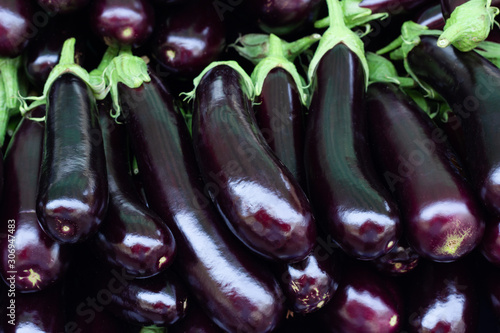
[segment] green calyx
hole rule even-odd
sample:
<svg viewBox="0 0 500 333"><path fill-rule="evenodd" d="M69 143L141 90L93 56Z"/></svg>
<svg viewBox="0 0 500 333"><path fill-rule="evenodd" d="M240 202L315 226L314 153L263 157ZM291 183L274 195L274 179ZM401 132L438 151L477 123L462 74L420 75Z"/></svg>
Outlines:
<svg viewBox="0 0 500 333"><path fill-rule="evenodd" d="M268 56L270 51L270 36L266 34L248 34L238 38L235 43L230 46L235 48L239 55L250 61L255 65ZM293 42L288 42L281 40L282 53L285 58L292 62L296 59L295 58L321 39L321 35L315 33L315 34L310 35Z"/></svg>
<svg viewBox="0 0 500 333"><path fill-rule="evenodd" d="M304 105L307 105L308 96L304 79L299 74L294 64L286 57L282 43L283 42L280 38L273 34L269 36L269 55L259 62L252 73L251 76L255 89L255 96L259 96L261 95L264 82L269 72L275 68L281 68L289 73L292 77L299 91L301 100Z"/></svg>
<svg viewBox="0 0 500 333"><path fill-rule="evenodd" d="M380 13L372 14L371 10L367 8L360 7L361 0L342 0L340 4L342 8L344 19L346 26L351 29L352 28L365 25L370 22L377 19L385 19L390 15L387 13ZM331 18L327 17L322 19L315 22L314 27L319 29L328 27L330 23L330 19Z"/></svg>
<svg viewBox="0 0 500 333"><path fill-rule="evenodd" d="M499 14L500 10L495 7L491 7L491 0L470 0L459 6L451 13L450 17L446 22L443 33L439 37L437 44L441 47L446 47L451 44L461 51L465 52L473 49L480 43L486 39L495 22L494 17Z"/></svg>
<svg viewBox="0 0 500 333"><path fill-rule="evenodd" d="M392 83L396 84L402 87L411 87L415 86L415 81L411 78L398 76L396 69L390 60L371 52L367 52L366 55L369 67L369 84L376 83L374 82Z"/></svg>
<svg viewBox="0 0 500 333"><path fill-rule="evenodd" d="M407 59L408 55L414 47L418 45L421 41L420 36L428 35L431 36L437 36L441 34L441 30L429 30L426 26L420 25L412 21L408 21L403 24L401 30L401 36L384 48L376 52L378 55L390 52L390 58L394 60L403 60L405 69L412 78L416 82L426 91L427 95L431 97L435 95L434 91L426 84L420 81L409 66Z"/></svg>
<svg viewBox="0 0 500 333"><path fill-rule="evenodd" d="M500 44L494 42L484 41L479 44L478 45L474 50L476 52L493 63L496 66L500 68Z"/></svg>
<svg viewBox="0 0 500 333"><path fill-rule="evenodd" d="M349 29L344 22L342 8L339 0L326 0L328 5L330 25L328 29L324 33L320 41L317 49L311 61L308 71L308 80L311 82L321 58L330 50L338 44L342 43L347 46L350 50L358 56L362 64L365 74L366 81L365 84L368 85L369 68L365 55L363 42L361 40L358 35Z"/></svg>
<svg viewBox="0 0 500 333"><path fill-rule="evenodd" d="M249 99L253 101L255 95L255 91L253 83L251 78L237 62L232 60L230 61L217 61L213 62L206 67L193 81L194 88L192 91L185 93L181 93L181 95L185 96L184 100L190 100L194 98L196 93L197 88L202 79L209 71L218 66L228 66L235 70L242 77L244 84L243 88L245 93Z"/></svg>
<svg viewBox="0 0 500 333"><path fill-rule="evenodd" d="M153 325L151 326L146 326L141 328L140 333L163 333L167 332L166 328L165 327L161 327Z"/></svg>
<svg viewBox="0 0 500 333"><path fill-rule="evenodd" d="M19 99L20 88L24 88L19 80L18 73L21 63L21 57L14 58L0 58L0 147L2 147L7 133L7 126L10 115L18 113L20 104Z"/></svg>

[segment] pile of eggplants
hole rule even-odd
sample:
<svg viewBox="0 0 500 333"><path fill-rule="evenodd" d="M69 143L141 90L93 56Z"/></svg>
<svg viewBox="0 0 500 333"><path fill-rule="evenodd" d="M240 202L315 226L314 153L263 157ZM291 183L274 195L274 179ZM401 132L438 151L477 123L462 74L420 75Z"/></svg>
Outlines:
<svg viewBox="0 0 500 333"><path fill-rule="evenodd" d="M275 332L395 333L400 332L497 332L500 328L500 80L498 32L494 22L500 2L487 0L294 0L290 1L162 0L0 0L0 280L0 332L262 333Z"/></svg>

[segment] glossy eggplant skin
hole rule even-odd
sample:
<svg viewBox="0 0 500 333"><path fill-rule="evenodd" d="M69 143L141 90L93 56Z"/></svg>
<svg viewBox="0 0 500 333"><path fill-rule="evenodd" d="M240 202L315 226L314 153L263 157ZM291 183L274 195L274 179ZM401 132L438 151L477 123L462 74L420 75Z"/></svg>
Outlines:
<svg viewBox="0 0 500 333"><path fill-rule="evenodd" d="M68 265L70 255L67 247L59 244L46 235L40 227L36 214L36 191L42 154L42 144L44 132L43 124L24 118L21 122L9 144L5 159L5 173L9 175L6 178L4 198L0 209L1 222L0 233L5 236L0 239L0 272L5 282L10 285L15 275L14 284L17 292L29 292L38 291L46 288L62 278ZM43 116L44 112L43 108L39 108L33 111L33 116ZM10 273L16 270L16 274Z"/></svg>
<svg viewBox="0 0 500 333"><path fill-rule="evenodd" d="M314 219L309 202L302 189L288 169L281 163L270 149L257 127L250 101L244 93L242 78L234 69L225 65L215 67L205 74L196 90L195 102L193 114L193 140L197 161L206 184L205 188L231 230L246 246L262 256L269 259L290 262L296 262L305 258L312 250L315 243L316 231Z"/></svg>
<svg viewBox="0 0 500 333"><path fill-rule="evenodd" d="M343 278L336 293L330 302L321 310L316 313L317 319L322 324L323 332L342 333L376 333L380 332L393 333L402 332L404 305L400 289L395 280L389 277L382 275L365 263L349 263L343 273Z"/></svg>
<svg viewBox="0 0 500 333"><path fill-rule="evenodd" d="M131 45L136 48L141 45L149 38L152 33L155 22L155 17L153 9L149 1L145 0L96 0L91 3L90 16L91 26L94 32L108 45Z"/></svg>
<svg viewBox="0 0 500 333"><path fill-rule="evenodd" d="M430 29L442 30L444 28L445 22L441 9L440 4L429 7L418 15L414 20L417 23L426 26Z"/></svg>
<svg viewBox="0 0 500 333"><path fill-rule="evenodd" d="M238 330L246 332L270 332L276 327L284 312L283 304L284 298L276 280L266 268L239 243L226 227L209 200L203 193L203 184L197 167L189 132L181 114L174 109L173 98L156 76L151 72L152 81L134 89L119 85L121 103L131 140L150 207L165 221L173 233L178 247L177 258L173 266L189 286L190 290L209 317L226 331L233 332Z"/></svg>
<svg viewBox="0 0 500 333"><path fill-rule="evenodd" d="M486 259L491 263L497 266L500 266L500 217L492 214L488 214L486 218L486 226L484 236L481 242L480 248L481 252Z"/></svg>
<svg viewBox="0 0 500 333"><path fill-rule="evenodd" d="M321 1L315 0L300 0L284 1L274 0L270 1L264 0L251 0L248 4L256 17L258 26L266 33L272 33L281 36L293 33L314 21L319 10Z"/></svg>
<svg viewBox="0 0 500 333"><path fill-rule="evenodd" d="M62 47L66 39L73 37L76 39L75 49L76 57L76 63L82 65L84 56L84 47L83 43L85 39L85 34L80 24L77 23L78 18L71 16L68 18L55 18L50 21L47 27L40 31L35 38L31 40L26 49L25 55L23 59L25 72L27 77L31 83L35 85L38 89L42 89L52 69L58 64Z"/></svg>
<svg viewBox="0 0 500 333"><path fill-rule="evenodd" d="M93 241L93 247L101 258L116 268L124 267L128 274L138 277L148 277L159 273L169 266L175 257L176 249L176 243L170 230L160 218L143 204L134 186L129 164L130 158L125 126L117 123L109 114L111 107L110 99L98 102L99 116L106 161L109 195L110 199L106 216Z"/></svg>
<svg viewBox="0 0 500 333"><path fill-rule="evenodd" d="M91 0L37 0L38 5L47 12L52 15L61 14L61 15L75 12L84 8Z"/></svg>
<svg viewBox="0 0 500 333"><path fill-rule="evenodd" d="M0 2L0 57L15 57L19 56L27 45L30 38L34 37L34 31L30 21L32 18L34 11L30 0L4 0Z"/></svg>
<svg viewBox="0 0 500 333"><path fill-rule="evenodd" d="M427 5L437 4L439 2L435 0L362 0L359 6L370 9L374 13L381 13L386 12L392 15L399 14L408 13L414 10L419 7L424 7Z"/></svg>
<svg viewBox="0 0 500 333"><path fill-rule="evenodd" d="M96 232L106 213L108 201L108 190L105 159L101 136L101 132L95 100L89 87L79 78L67 72L56 79L49 90L42 162L39 180L36 211L40 224L46 233L60 243L74 243L83 241Z"/></svg>
<svg viewBox="0 0 500 333"><path fill-rule="evenodd" d="M293 78L287 71L278 67L271 70L268 74L263 83L262 92L255 103L254 107L256 120L260 130L270 148L271 148L278 158L288 169L299 183L305 187L305 181L304 160L303 160L305 129L304 108L300 99L300 94Z"/></svg>
<svg viewBox="0 0 500 333"><path fill-rule="evenodd" d="M224 333L225 331L215 324L203 311L199 305L194 302L190 302L189 307L187 311L187 315L181 320L180 320L167 329L169 333Z"/></svg>
<svg viewBox="0 0 500 333"><path fill-rule="evenodd" d="M325 54L320 61L317 69L306 134L305 151L305 159L308 190L317 219L344 251L355 258L369 260L382 256L393 248L397 243L401 234L398 208L376 172L372 159L366 131L367 119L364 101L364 76L360 61L344 44L339 44Z"/></svg>
<svg viewBox="0 0 500 333"><path fill-rule="evenodd" d="M465 155L463 161L470 175L475 191L480 197L483 203L494 213L500 214L500 150L500 118L497 111L500 100L500 95L495 92L500 86L500 70L490 62L474 52L461 52L452 47L440 48L436 45L436 38L426 36L421 38L421 42L408 54L408 62L415 74L422 80L426 82L444 98L452 108L453 113L457 115L460 121L455 128L463 133L464 151Z"/></svg>
<svg viewBox="0 0 500 333"><path fill-rule="evenodd" d="M375 157L383 176L391 190L398 199L408 242L417 253L423 257L436 261L444 262L453 261L472 251L481 241L484 231L484 222L479 206L462 169L459 159L447 141L444 132L433 123L430 118L393 84L375 83L368 88L367 106L370 122L370 136Z"/></svg>
<svg viewBox="0 0 500 333"><path fill-rule="evenodd" d="M1 319L0 330L3 333L25 332L36 333L56 333L65 332L64 301L64 297L62 293L62 286L59 284L35 293L25 294L15 294L15 296L8 296L7 292L2 293L2 304L3 314ZM13 299L15 302L12 310L7 308L12 304ZM13 317L8 315L13 313Z"/></svg>
<svg viewBox="0 0 500 333"><path fill-rule="evenodd" d="M190 2L170 11L161 18L151 43L152 53L153 57L169 72L173 74L178 78L188 77L193 78L199 74L203 69L218 58L225 46L225 27L214 8L213 2L209 0L198 0Z"/></svg>
<svg viewBox="0 0 500 333"><path fill-rule="evenodd" d="M307 314L318 310L324 307L331 299L334 295L338 287L341 276L340 258L338 254L334 253L328 256L320 255L318 251L314 251L307 258L297 263L284 265L280 265L277 271L278 280L285 294L290 310L298 314Z"/></svg>
<svg viewBox="0 0 500 333"><path fill-rule="evenodd" d="M402 238L396 246L390 251L386 254L374 260L372 263L380 272L394 276L398 276L406 274L414 270L417 266L421 259L414 249L409 245L406 239Z"/></svg>
<svg viewBox="0 0 500 333"><path fill-rule="evenodd" d="M407 332L439 332L448 333L457 332L470 333L477 332L479 311L478 291L475 284L471 263L467 260L461 260L456 262L443 264L429 261L423 261L412 277L407 287L408 295L406 296L408 321L407 326Z"/></svg>

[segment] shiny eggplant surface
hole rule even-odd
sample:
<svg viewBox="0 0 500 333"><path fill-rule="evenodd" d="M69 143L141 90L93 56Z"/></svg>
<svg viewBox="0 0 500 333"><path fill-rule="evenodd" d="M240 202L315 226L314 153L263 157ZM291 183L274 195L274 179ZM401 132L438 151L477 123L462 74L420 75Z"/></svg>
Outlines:
<svg viewBox="0 0 500 333"><path fill-rule="evenodd" d="M172 326L168 328L168 333L221 333L226 332L218 326L207 316L199 305L195 302L190 302L189 307L187 311L187 315Z"/></svg>
<svg viewBox="0 0 500 333"><path fill-rule="evenodd" d="M45 232L60 243L74 243L83 241L96 232L105 215L108 201L108 191L105 158L95 100L89 87L80 79L72 74L67 73L60 76L51 86L48 98L42 162L39 180L36 211L39 221Z"/></svg>
<svg viewBox="0 0 500 333"><path fill-rule="evenodd" d="M153 9L149 1L145 0L96 0L92 2L90 13L91 26L96 34L108 45L130 45L137 47L141 45L149 38L153 31L155 17Z"/></svg>
<svg viewBox="0 0 500 333"><path fill-rule="evenodd" d="M435 29L442 30L445 24L445 20L442 13L440 4L429 7L417 16L414 20L417 23L426 26L430 29Z"/></svg>
<svg viewBox="0 0 500 333"><path fill-rule="evenodd" d="M183 4L182 6L167 11L167 15L160 16L158 27L152 40L151 46L153 57L171 73L175 74L179 78L194 77L200 73L205 67L218 58L225 46L225 27L214 7L214 3L209 0L198 0Z"/></svg>
<svg viewBox="0 0 500 333"><path fill-rule="evenodd" d="M37 0L38 5L48 12L52 16L56 14L66 14L70 13L75 12L84 8L91 0Z"/></svg>
<svg viewBox="0 0 500 333"><path fill-rule="evenodd" d="M178 247L177 257L174 267L187 284L192 293L209 317L227 332L270 332L276 327L284 312L283 304L284 297L276 281L267 268L248 252L234 237L226 227L207 197L203 193L203 184L197 167L189 132L181 115L174 107L173 98L156 76L150 72L152 81L136 89L119 86L122 107L147 198L150 206L167 224L173 233Z"/></svg>
<svg viewBox="0 0 500 333"><path fill-rule="evenodd" d="M399 242L393 249L386 254L374 260L372 263L380 272L385 273L391 275L397 276L409 273L416 268L420 260L420 257L414 249L409 245L407 241L403 237Z"/></svg>
<svg viewBox="0 0 500 333"><path fill-rule="evenodd" d="M282 164L272 152L257 127L250 101L245 94L241 75L228 65L218 65L203 76L196 90L195 103L193 114L193 140L197 161L206 184L205 189L216 205L234 234L250 249L269 259L294 262L304 259L311 251L315 243L316 229L310 205L302 189L288 169Z"/></svg>
<svg viewBox="0 0 500 333"><path fill-rule="evenodd" d="M454 130L463 132L464 156L463 161L470 175L475 191L485 205L496 214L500 214L500 143L500 116L497 109L500 104L500 94L496 93L500 85L500 69L475 52L461 52L452 47L441 48L436 45L437 38L428 36L423 36L420 43L408 54L408 62L414 73L433 88L448 102L459 121L454 126Z"/></svg>
<svg viewBox="0 0 500 333"><path fill-rule="evenodd" d="M4 197L0 209L1 224L0 233L4 236L0 238L0 270L3 280L9 285L13 284L17 292L29 292L38 291L46 288L62 278L68 265L69 259L68 248L56 242L46 235L40 227L35 211L36 207L36 191L42 154L42 144L44 132L43 123L34 122L26 118L21 121L9 145L5 158L5 173L9 176L6 177ZM33 110L33 116L44 116L43 107Z"/></svg>
<svg viewBox="0 0 500 333"><path fill-rule="evenodd" d="M290 74L284 69L278 67L271 70L268 74L263 83L262 92L254 104L255 116L260 130L266 141L278 158L288 169L301 185L305 185L305 176L303 155L304 149L305 126L304 111L300 98L300 94L295 82Z"/></svg>
<svg viewBox="0 0 500 333"><path fill-rule="evenodd" d="M456 260L473 250L480 242L484 232L484 223L480 208L463 172L458 158L447 141L443 131L438 128L422 110L393 84L375 83L369 87L367 107L370 119L370 136L375 157L383 176L391 190L398 199L408 242L418 254L432 260L446 262Z"/></svg>
<svg viewBox="0 0 500 333"><path fill-rule="evenodd" d="M466 333L477 333L479 303L478 294L469 262L463 260L446 264L427 261L421 263L406 288L408 292L407 301L407 313L408 317L407 328L408 332L434 332L453 333L457 332Z"/></svg>
<svg viewBox="0 0 500 333"><path fill-rule="evenodd" d="M305 159L308 190L318 221L348 255L361 259L376 259L389 251L398 243L401 233L398 208L375 170L367 137L367 117L364 102L364 75L359 58L343 44L339 44L324 55L317 68L305 142Z"/></svg>
<svg viewBox="0 0 500 333"><path fill-rule="evenodd" d="M324 332L345 333L378 333L382 332L389 333L402 332L404 305L400 289L395 280L382 275L364 263L351 263L343 273L342 280L336 293L330 302L321 310L317 314L317 320L321 321Z"/></svg>
<svg viewBox="0 0 500 333"><path fill-rule="evenodd" d="M31 23L30 21L34 12L31 0L4 0L0 2L0 57L15 57L19 56L26 46L30 38L34 37L35 33L32 29Z"/></svg>
<svg viewBox="0 0 500 333"><path fill-rule="evenodd" d="M486 226L484 236L481 242L480 248L481 252L488 261L495 265L500 266L500 217L491 214L486 217Z"/></svg>
<svg viewBox="0 0 500 333"><path fill-rule="evenodd" d="M106 217L93 240L97 256L118 268L124 267L129 274L140 277L152 276L162 271L171 264L176 252L176 245L171 231L160 218L143 204L138 193L134 187L129 164L130 159L125 126L116 122L109 114L111 104L109 99L98 103L100 122L106 159L108 183L110 200Z"/></svg>

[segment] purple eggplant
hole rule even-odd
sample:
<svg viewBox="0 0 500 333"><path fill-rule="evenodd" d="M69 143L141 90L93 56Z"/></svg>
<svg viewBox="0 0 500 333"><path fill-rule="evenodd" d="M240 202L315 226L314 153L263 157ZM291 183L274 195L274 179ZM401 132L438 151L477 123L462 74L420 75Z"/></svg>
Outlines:
<svg viewBox="0 0 500 333"><path fill-rule="evenodd" d="M58 333L65 332L64 298L61 285L55 285L47 289L36 293L24 294L16 294L2 293L2 314L0 329L1 333L19 333L23 332L38 333Z"/></svg>
<svg viewBox="0 0 500 333"><path fill-rule="evenodd" d="M256 18L258 25L263 31L281 36L290 34L299 30L312 23L315 19L320 8L321 0L295 0L289 1L269 0L252 0L247 3L250 10Z"/></svg>
<svg viewBox="0 0 500 333"><path fill-rule="evenodd" d="M303 116L304 108L301 102L299 91L295 82L290 74L282 68L277 67L271 70L265 78L263 83L262 92L255 103L255 115L259 128L267 143L279 159L285 165L295 178L301 185L305 186L305 176L303 156L304 149L305 121Z"/></svg>
<svg viewBox="0 0 500 333"><path fill-rule="evenodd" d="M228 230L210 202L203 194L203 185L197 167L189 132L182 116L174 107L173 98L156 76L151 72L151 82L143 84L140 88L131 89L119 84L120 98L132 144L136 157L141 177L150 207L165 221L173 233L178 247L177 258L173 266L189 286L190 290L209 317L226 331L261 332L270 332L276 327L284 312L283 304L284 298L275 279L262 263L247 252Z"/></svg>
<svg viewBox="0 0 500 333"><path fill-rule="evenodd" d="M314 220L309 202L300 186L289 171L277 158L270 149L256 124L250 100L245 92L243 77L233 68L227 65L217 65L204 74L196 90L195 102L193 114L193 140L197 161L206 184L205 188L235 235L248 247L264 257L275 260L294 262L304 259L312 250L315 243L316 231Z"/></svg>
<svg viewBox="0 0 500 333"><path fill-rule="evenodd" d="M221 333L226 332L218 326L205 314L200 306L194 302L191 302L187 311L186 317L176 323L167 329L169 333Z"/></svg>
<svg viewBox="0 0 500 333"><path fill-rule="evenodd" d="M14 285L17 292L30 292L42 290L53 284L63 277L69 262L69 255L68 248L54 241L46 235L40 227L35 211L36 207L36 191L42 155L42 144L44 132L43 124L24 118L21 122L9 144L5 159L5 172L10 176L6 178L4 198L0 209L2 238L0 240L0 270L2 277L9 285ZM44 113L43 107L33 110L32 116L38 117Z"/></svg>
<svg viewBox="0 0 500 333"><path fill-rule="evenodd" d="M382 275L364 263L351 263L343 272L342 280L336 293L330 302L321 310L315 314L323 327L323 332L346 333L377 333L381 332L390 333L402 332L404 306L400 289L396 281L391 278Z"/></svg>
<svg viewBox="0 0 500 333"><path fill-rule="evenodd" d="M24 67L27 78L38 88L42 89L51 71L58 63L60 59L60 54L64 43L69 37L76 37L76 62L82 65L84 54L84 47L83 43L85 35L81 26L82 22L78 22L78 17L71 16L68 18L56 18L50 21L48 26L41 31L29 44L26 50L24 58Z"/></svg>
<svg viewBox="0 0 500 333"><path fill-rule="evenodd" d="M420 260L420 257L413 248L409 245L407 241L403 238L399 242L391 251L384 255L372 261L372 263L380 272L396 276L406 274L414 270L417 266Z"/></svg>
<svg viewBox="0 0 500 333"><path fill-rule="evenodd" d="M343 44L338 44L321 58L317 68L306 136L305 156L308 190L318 220L344 251L355 258L364 259L374 259L388 253L397 243L401 234L398 208L375 170L366 133L368 124L364 102L365 80L362 66L358 57Z"/></svg>
<svg viewBox="0 0 500 333"><path fill-rule="evenodd" d="M155 17L153 9L149 1L145 0L96 0L92 2L90 13L91 26L95 33L108 45L130 45L137 47L143 44L152 34L155 23Z"/></svg>
<svg viewBox="0 0 500 333"><path fill-rule="evenodd" d="M370 121L370 136L375 157L387 185L398 199L408 242L418 254L429 259L442 262L453 261L472 251L480 242L485 229L479 206L460 165L458 158L447 141L445 135L416 104L393 84L375 83L369 87L367 107Z"/></svg>
<svg viewBox="0 0 500 333"><path fill-rule="evenodd" d="M445 22L441 9L441 6L438 4L427 8L418 15L414 20L417 23L426 26L430 29L434 29L441 30L444 28Z"/></svg>
<svg viewBox="0 0 500 333"><path fill-rule="evenodd" d="M147 208L142 202L136 190L130 173L128 148L126 130L124 125L120 125L108 115L111 107L110 99L98 103L100 111L100 122L106 159L108 183L110 200L106 217L102 225L93 240L95 250L98 256L117 268L124 267L128 274L140 277L152 276L162 271L171 264L176 252L176 245L171 231L158 216Z"/></svg>
<svg viewBox="0 0 500 333"><path fill-rule="evenodd" d="M33 17L34 11L31 0L2 0L0 3L0 57L15 57L19 56L27 45L30 38L34 37L36 33L36 28L30 23Z"/></svg>
<svg viewBox="0 0 500 333"><path fill-rule="evenodd" d="M500 266L500 217L490 214L487 218L486 229L481 244L481 252L488 261L495 265Z"/></svg>
<svg viewBox="0 0 500 333"><path fill-rule="evenodd" d="M461 52L452 47L442 48L438 47L436 38L428 36L423 36L420 43L408 54L408 63L415 74L439 93L448 103L459 120L455 128L463 133L464 151L464 164L470 175L475 191L485 205L493 212L500 213L500 132L500 117L496 109L500 103L500 95L495 92L500 86L500 69L475 52Z"/></svg>
<svg viewBox="0 0 500 333"><path fill-rule="evenodd" d="M105 158L95 100L90 89L83 80L69 72L58 77L50 87L48 98L42 163L39 180L36 211L41 225L46 233L54 239L61 243L74 243L83 241L96 232L105 215L108 202L108 190Z"/></svg>
<svg viewBox="0 0 500 333"><path fill-rule="evenodd" d="M447 333L458 332L469 333L477 332L479 309L478 291L475 285L474 276L471 270L471 263L467 260L461 260L456 262L444 264L427 261L421 264L406 287L408 294L406 298L407 302L407 332L438 332Z"/></svg>
<svg viewBox="0 0 500 333"><path fill-rule="evenodd" d="M223 24L214 8L213 2L206 0L199 0L184 5L176 9L172 9L167 15L163 17L159 23L151 44L152 52L153 57L169 72L174 74L180 78L187 77L192 78L199 74L205 67L218 58L225 46L225 36L226 32Z"/></svg>
<svg viewBox="0 0 500 333"><path fill-rule="evenodd" d="M361 7L370 9L374 13L379 13L386 12L392 15L400 14L405 13L409 13L420 7L424 7L427 5L432 5L437 4L439 0L362 0L359 6Z"/></svg>
<svg viewBox="0 0 500 333"><path fill-rule="evenodd" d="M36 0L39 6L46 11L52 16L58 14L64 14L73 13L86 7L91 0Z"/></svg>
<svg viewBox="0 0 500 333"><path fill-rule="evenodd" d="M277 274L279 281L287 299L289 307L294 313L301 314L311 313L320 309L328 303L337 290L340 279L340 257L335 253L330 256L321 256L318 251L315 251L305 259L297 263L282 265L277 269Z"/></svg>
<svg viewBox="0 0 500 333"><path fill-rule="evenodd" d="M491 309L498 323L500 320L500 285L498 282L500 278L500 269L498 266L494 266L488 263L484 263L482 267L481 276L480 281L484 283L483 287L485 291L487 297L490 304Z"/></svg>

